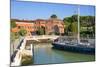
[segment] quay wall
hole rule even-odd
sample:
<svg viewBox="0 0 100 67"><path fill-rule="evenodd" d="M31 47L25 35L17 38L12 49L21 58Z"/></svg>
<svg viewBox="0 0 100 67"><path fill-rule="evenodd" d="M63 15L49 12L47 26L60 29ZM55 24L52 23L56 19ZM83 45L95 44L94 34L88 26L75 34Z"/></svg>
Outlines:
<svg viewBox="0 0 100 67"><path fill-rule="evenodd" d="M12 56L14 57L10 59L12 59L11 64L11 66L20 66L21 64L22 57L23 55L27 55L32 56L33 54L32 50L33 50L32 46L30 44L31 49L29 50L25 49L26 43L26 39L24 37L23 41L21 41L18 47L18 50L16 47L16 54L15 52Z"/></svg>

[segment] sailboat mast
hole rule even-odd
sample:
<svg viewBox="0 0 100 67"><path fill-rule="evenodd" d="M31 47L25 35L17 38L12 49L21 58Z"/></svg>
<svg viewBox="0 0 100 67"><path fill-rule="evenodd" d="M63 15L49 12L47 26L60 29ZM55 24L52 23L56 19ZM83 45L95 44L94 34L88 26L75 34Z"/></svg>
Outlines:
<svg viewBox="0 0 100 67"><path fill-rule="evenodd" d="M80 5L78 5L78 18L77 16L78 22L78 45L80 42Z"/></svg>

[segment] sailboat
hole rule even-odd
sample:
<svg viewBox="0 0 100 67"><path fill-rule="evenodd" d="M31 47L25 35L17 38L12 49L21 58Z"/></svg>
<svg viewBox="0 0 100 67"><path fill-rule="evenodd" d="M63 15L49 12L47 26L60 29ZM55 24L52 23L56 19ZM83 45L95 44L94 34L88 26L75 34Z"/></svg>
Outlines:
<svg viewBox="0 0 100 67"><path fill-rule="evenodd" d="M91 44L87 42L88 43L81 42L80 39L80 6L78 4L78 18L77 16L78 22L78 32L77 39L77 43L72 43L67 41L65 42L60 42L59 39L62 40L60 38L53 41L55 42L52 43L53 47L53 48L67 51L75 52L89 54L95 54L95 47L93 46L91 46Z"/></svg>

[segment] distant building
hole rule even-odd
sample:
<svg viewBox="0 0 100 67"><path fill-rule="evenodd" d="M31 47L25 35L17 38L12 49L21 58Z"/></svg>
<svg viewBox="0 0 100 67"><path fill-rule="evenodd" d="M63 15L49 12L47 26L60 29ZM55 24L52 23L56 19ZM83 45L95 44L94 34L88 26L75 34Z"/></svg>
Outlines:
<svg viewBox="0 0 100 67"><path fill-rule="evenodd" d="M30 21L22 20L16 20L16 27L11 29L12 32L17 32L21 29L25 29L27 31L27 35L29 35L29 36L33 34L31 33L35 31L34 26L35 28L34 21Z"/></svg>
<svg viewBox="0 0 100 67"><path fill-rule="evenodd" d="M17 32L22 28L26 30L27 32L28 37L29 35L33 35L37 33L35 32L40 28L41 28L45 31L43 32L48 35L49 34L58 33L59 34L63 34L64 32L64 22L62 20L58 19L52 19L54 18L46 20L41 19L33 20L35 21L21 20L16 20L16 28L11 29L12 32Z"/></svg>

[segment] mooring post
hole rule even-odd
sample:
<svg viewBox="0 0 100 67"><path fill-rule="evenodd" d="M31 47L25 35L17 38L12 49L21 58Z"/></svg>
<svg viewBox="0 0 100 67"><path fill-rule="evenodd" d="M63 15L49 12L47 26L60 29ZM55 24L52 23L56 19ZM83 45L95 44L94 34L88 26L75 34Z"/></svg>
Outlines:
<svg viewBox="0 0 100 67"><path fill-rule="evenodd" d="M31 46L31 52L33 56L33 48L32 44L30 44Z"/></svg>

